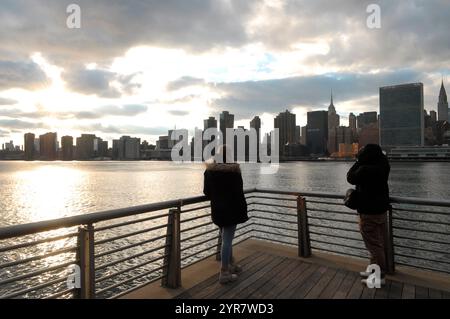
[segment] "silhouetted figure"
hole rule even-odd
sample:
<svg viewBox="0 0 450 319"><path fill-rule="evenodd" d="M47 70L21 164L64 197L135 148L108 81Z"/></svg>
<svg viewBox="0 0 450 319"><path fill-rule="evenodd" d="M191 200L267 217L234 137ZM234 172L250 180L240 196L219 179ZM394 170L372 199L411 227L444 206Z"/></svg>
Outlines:
<svg viewBox="0 0 450 319"><path fill-rule="evenodd" d="M215 160L207 163L206 169L204 173L204 194L211 200L211 210L212 220L221 230L222 241L221 252L221 268L219 280L221 284L237 280L237 274L242 271L241 267L233 263L232 252L232 243L237 224L243 223L248 220L247 209L247 205L243 190L243 182L239 164L231 162L226 150L226 146L221 146L215 156Z"/></svg>
<svg viewBox="0 0 450 319"><path fill-rule="evenodd" d="M388 179L390 170L390 166L387 157L384 155L380 146L376 144L368 144L359 151L356 162L347 173L347 181L351 184L356 185L357 199L357 211L360 217L360 231L366 247L370 255L370 263L379 265L381 270L382 279L386 271L386 257L385 253L386 231L386 224L387 212L389 208L389 196ZM368 274L362 271L361 276L368 276Z"/></svg>

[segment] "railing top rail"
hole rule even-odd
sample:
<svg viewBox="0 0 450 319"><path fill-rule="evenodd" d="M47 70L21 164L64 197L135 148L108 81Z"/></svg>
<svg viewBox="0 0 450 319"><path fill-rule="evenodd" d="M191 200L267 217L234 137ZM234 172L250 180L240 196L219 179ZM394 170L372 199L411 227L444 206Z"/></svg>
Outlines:
<svg viewBox="0 0 450 319"><path fill-rule="evenodd" d="M206 196L191 197L154 203L92 213L30 223L8 226L0 228L0 240L15 237L62 228L88 224L145 213L181 206L199 203L207 200ZM343 199L345 195L336 193L283 191L263 188L251 188L244 191L246 193L251 193L256 192L272 194L310 197L336 199ZM401 197L393 196L390 203L396 203L445 207L450 207L450 201L430 199Z"/></svg>

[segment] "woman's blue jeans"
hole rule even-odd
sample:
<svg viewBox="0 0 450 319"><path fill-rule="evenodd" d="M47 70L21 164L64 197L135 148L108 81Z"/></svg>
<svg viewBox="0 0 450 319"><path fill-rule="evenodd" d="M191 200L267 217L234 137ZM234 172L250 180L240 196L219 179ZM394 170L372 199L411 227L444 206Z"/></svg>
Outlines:
<svg viewBox="0 0 450 319"><path fill-rule="evenodd" d="M230 264L231 264L232 260L232 243L234 236L236 228L236 225L232 225L230 226L226 226L221 228L222 243L221 246L221 263L222 269L227 269Z"/></svg>

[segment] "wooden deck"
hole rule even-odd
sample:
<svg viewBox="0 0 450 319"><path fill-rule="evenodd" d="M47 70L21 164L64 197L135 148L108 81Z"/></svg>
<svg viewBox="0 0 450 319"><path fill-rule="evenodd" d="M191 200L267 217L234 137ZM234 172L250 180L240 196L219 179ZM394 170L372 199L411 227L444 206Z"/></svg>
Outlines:
<svg viewBox="0 0 450 319"><path fill-rule="evenodd" d="M355 272L315 264L291 258L277 256L268 253L256 252L241 261L245 270L239 277L238 281L225 285L218 284L218 273L175 297L183 299L192 298L199 299L203 298L212 299L321 299L387 299L397 299L432 298L436 299L449 298L450 293L439 290L391 280L387 280L385 286L379 289L370 289L361 283L359 275Z"/></svg>
<svg viewBox="0 0 450 319"><path fill-rule="evenodd" d="M244 270L237 281L226 285L218 284L218 277L219 263L211 258L183 270L183 288L172 290L163 288L155 283L130 294L124 298L171 298L186 299L191 298L200 299L204 298L217 299L313 299L317 298L338 299L423 299L430 298L437 299L450 299L450 278L441 274L419 271L398 269L396 275L387 277L386 285L379 289L370 289L361 283L358 271L364 270L366 261L360 259L315 253L313 257L307 258L299 258L296 254L296 249L289 247L256 240L248 240L238 245L234 251L235 255Z"/></svg>

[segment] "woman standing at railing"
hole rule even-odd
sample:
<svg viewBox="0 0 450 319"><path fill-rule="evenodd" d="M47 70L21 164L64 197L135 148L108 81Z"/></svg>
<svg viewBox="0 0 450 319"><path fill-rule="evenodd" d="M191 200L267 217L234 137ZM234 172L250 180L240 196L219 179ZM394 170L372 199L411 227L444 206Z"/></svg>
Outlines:
<svg viewBox="0 0 450 319"><path fill-rule="evenodd" d="M376 144L368 144L359 151L356 162L347 173L347 179L350 184L356 185L356 205L360 218L360 231L366 247L369 252L371 264L377 264L380 268L381 272L382 284L384 282L383 278L386 271L386 257L385 253L386 239L386 224L387 212L389 208L389 194L388 179L390 170L390 166L387 157L384 155L380 146ZM361 276L366 277L371 273L361 272Z"/></svg>
<svg viewBox="0 0 450 319"><path fill-rule="evenodd" d="M207 166L204 174L204 194L211 200L211 210L212 220L221 230L222 241L221 252L221 266L219 282L223 284L234 281L238 278L237 274L242 271L241 267L233 263L232 252L232 243L237 224L243 223L248 220L247 209L247 205L243 190L243 182L239 164L234 162L230 157L225 144L219 148L214 160L207 162Z"/></svg>

